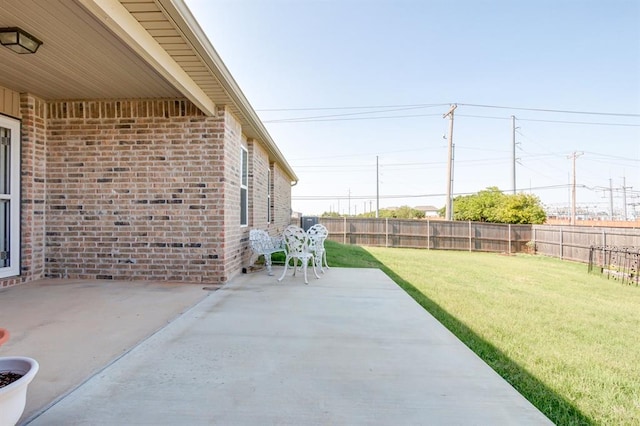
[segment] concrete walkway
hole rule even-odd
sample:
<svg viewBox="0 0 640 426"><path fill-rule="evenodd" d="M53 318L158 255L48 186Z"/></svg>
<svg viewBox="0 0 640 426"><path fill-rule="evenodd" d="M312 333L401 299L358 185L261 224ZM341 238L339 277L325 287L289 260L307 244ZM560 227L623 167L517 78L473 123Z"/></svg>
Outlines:
<svg viewBox="0 0 640 426"><path fill-rule="evenodd" d="M312 277L306 286L300 277L287 276L281 283L261 272L242 276L213 293L186 286L194 306L108 365L39 415L35 414L25 422L32 425L291 425L450 425L454 424L499 425L551 424L546 418L379 270L331 268L319 281ZM84 351L81 346L67 350L75 363ZM147 305L137 310L145 314L156 307ZM0 303L11 290L0 294ZM38 376L32 385L36 393ZM129 283L132 289L141 284Z"/></svg>
<svg viewBox="0 0 640 426"><path fill-rule="evenodd" d="M166 325L209 294L201 285L189 285L173 283L78 280L42 280L0 290L0 326L9 330L11 335L9 341L0 348L0 357L11 356L26 356L36 359L41 366L35 380L29 385L27 402L23 420L37 414L148 337Z"/></svg>

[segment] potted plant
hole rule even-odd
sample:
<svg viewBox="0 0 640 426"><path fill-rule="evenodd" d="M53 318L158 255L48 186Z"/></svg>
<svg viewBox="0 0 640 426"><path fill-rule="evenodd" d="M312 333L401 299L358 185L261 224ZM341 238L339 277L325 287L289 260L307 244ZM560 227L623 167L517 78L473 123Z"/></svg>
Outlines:
<svg viewBox="0 0 640 426"><path fill-rule="evenodd" d="M0 426L14 426L18 421L22 415L26 404L27 387L35 376L39 368L39 364L33 359L26 357L10 356L12 357L0 357ZM9 337L8 331L0 328L0 345L6 342Z"/></svg>

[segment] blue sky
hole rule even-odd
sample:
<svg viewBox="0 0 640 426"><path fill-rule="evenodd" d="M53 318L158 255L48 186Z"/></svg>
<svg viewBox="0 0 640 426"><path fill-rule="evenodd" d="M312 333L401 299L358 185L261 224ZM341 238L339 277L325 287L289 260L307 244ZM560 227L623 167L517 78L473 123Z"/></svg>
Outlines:
<svg viewBox="0 0 640 426"><path fill-rule="evenodd" d="M376 179L380 189L380 207L431 205L441 207L445 205L448 120L443 118L451 103L457 103L454 125L454 194L474 193L492 185L509 192L512 188L512 115L516 117L516 190L537 194L545 205L557 208L570 205L571 153L583 153L576 159L577 205L592 211L609 211L611 186L615 211L622 212L624 183L629 216L640 201L640 1L544 1L294 0L189 0L185 1L272 136L300 178L293 190L293 209L308 215L331 211L358 213L375 207ZM376 177L376 156L380 164Z"/></svg>

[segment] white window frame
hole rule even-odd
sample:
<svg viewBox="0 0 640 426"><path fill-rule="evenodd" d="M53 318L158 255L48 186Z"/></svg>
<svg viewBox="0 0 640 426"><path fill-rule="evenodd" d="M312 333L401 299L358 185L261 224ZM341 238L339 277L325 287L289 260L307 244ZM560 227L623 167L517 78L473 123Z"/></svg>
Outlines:
<svg viewBox="0 0 640 426"><path fill-rule="evenodd" d="M9 214L9 228L8 232L9 242L9 266L5 267L0 267L0 278L4 278L16 276L20 275L20 259L21 255L20 244L20 163L21 141L21 125L19 120L0 115L0 126L9 129L11 133L10 140L11 147L9 163L10 170L9 175L10 181L8 194L0 194L0 199L10 201Z"/></svg>
<svg viewBox="0 0 640 426"><path fill-rule="evenodd" d="M249 222L248 213L248 167L248 149L241 145L240 158L240 223L241 227L247 227ZM244 203L244 210L243 207L243 201Z"/></svg>
<svg viewBox="0 0 640 426"><path fill-rule="evenodd" d="M270 224L272 220L271 202L271 198L272 174L270 166L267 170L267 223Z"/></svg>

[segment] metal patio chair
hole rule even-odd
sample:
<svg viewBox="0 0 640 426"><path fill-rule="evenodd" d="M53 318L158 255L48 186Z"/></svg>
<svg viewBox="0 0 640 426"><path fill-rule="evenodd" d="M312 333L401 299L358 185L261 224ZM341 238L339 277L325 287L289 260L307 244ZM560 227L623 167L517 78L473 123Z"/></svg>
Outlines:
<svg viewBox="0 0 640 426"><path fill-rule="evenodd" d="M321 272L324 273L324 267L329 268L326 258L326 251L324 245L324 243L327 238L329 233L326 227L320 223L312 226L307 230L310 240L310 248L313 253L316 267L319 267Z"/></svg>
<svg viewBox="0 0 640 426"><path fill-rule="evenodd" d="M290 261L293 260L293 275L295 276L297 268L297 263L300 259L304 275L305 284L308 284L307 273L307 268L310 261L313 268L314 275L319 279L316 269L316 265L313 252L309 249L309 243L310 239L308 234L301 228L296 226L290 225L283 231L283 236L287 250L285 262L285 267L281 277L277 280L280 281L285 277Z"/></svg>
<svg viewBox="0 0 640 426"><path fill-rule="evenodd" d="M265 265L267 269L268 275L273 275L272 267L271 254L278 252L284 252L286 255L286 248L283 239L280 237L271 237L266 231L259 229L252 229L249 236L250 246L255 256L264 255ZM251 262L252 265L255 262Z"/></svg>

